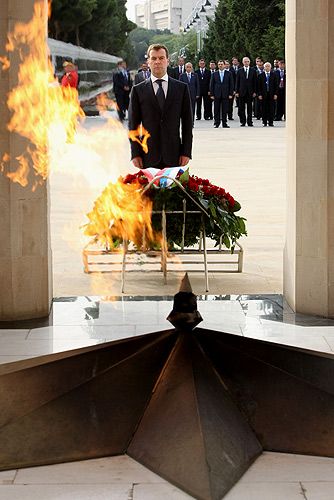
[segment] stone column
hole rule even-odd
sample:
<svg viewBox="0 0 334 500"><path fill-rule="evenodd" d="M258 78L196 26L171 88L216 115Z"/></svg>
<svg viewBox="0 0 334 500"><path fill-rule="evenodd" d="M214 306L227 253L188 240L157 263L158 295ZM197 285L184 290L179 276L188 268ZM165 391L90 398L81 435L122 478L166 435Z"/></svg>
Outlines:
<svg viewBox="0 0 334 500"><path fill-rule="evenodd" d="M287 0L286 5L287 28L286 41L287 67L287 128L288 150L287 191L287 228L284 258L284 296L295 311L303 313L334 317L334 144L334 3L330 0Z"/></svg>
<svg viewBox="0 0 334 500"><path fill-rule="evenodd" d="M30 188L23 188L19 184L11 182L5 175L0 173L0 321L26 319L46 316L49 312L52 294L51 254L50 245L48 188L46 184L37 188L34 193ZM0 160L7 151L13 160L22 152L23 139L13 133L9 133L6 128L9 118L9 112L5 105L7 92L17 84L18 64L17 55L13 54L9 57L11 65L9 71L0 71ZM0 0L0 56L5 54L6 35L13 27L16 22L26 22L32 19L34 0ZM45 22L45 32L47 37L47 16Z"/></svg>

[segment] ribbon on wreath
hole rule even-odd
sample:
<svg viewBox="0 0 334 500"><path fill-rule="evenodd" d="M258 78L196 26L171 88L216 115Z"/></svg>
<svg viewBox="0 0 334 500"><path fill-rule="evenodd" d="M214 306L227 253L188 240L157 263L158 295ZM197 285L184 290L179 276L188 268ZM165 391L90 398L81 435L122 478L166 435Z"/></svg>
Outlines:
<svg viewBox="0 0 334 500"><path fill-rule="evenodd" d="M178 175L182 175L184 173L188 170L188 166L183 167L167 167L163 169L150 168L144 169L140 171L148 180L150 183L154 179L154 185L159 188L163 188L172 187L173 184ZM162 177L164 176L168 176L170 178Z"/></svg>

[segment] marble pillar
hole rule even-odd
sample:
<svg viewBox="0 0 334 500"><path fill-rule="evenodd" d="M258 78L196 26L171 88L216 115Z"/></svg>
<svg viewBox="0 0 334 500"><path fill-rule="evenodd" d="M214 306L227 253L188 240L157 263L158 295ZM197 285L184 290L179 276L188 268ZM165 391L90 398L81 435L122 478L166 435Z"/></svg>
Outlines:
<svg viewBox="0 0 334 500"><path fill-rule="evenodd" d="M9 180L4 174L0 174L0 321L26 319L47 316L50 309L52 294L51 252L50 247L48 186L44 184L33 191ZM18 64L17 54L13 53L9 56L11 65L9 71L0 71L0 159L6 151L13 158L10 167L14 169L15 157L19 155L27 144L17 134L8 132L6 125L9 119L9 114L6 104L6 94L17 84ZM5 55L6 34L12 30L16 22L26 22L32 19L34 0L0 0L0 55ZM47 9L46 7L45 32L47 37Z"/></svg>
<svg viewBox="0 0 334 500"><path fill-rule="evenodd" d="M289 304L297 312L334 317L334 140L334 14L334 3L330 0L286 0L287 29L286 34L287 84L287 128L288 150L287 187L287 229L284 256L284 295Z"/></svg>

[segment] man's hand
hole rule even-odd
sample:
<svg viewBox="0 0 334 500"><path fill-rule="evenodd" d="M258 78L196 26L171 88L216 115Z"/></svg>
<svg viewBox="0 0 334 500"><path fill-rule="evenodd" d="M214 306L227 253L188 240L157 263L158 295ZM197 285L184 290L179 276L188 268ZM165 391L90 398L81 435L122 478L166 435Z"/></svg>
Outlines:
<svg viewBox="0 0 334 500"><path fill-rule="evenodd" d="M143 161L142 157L138 156L136 158L135 156L132 160L133 165L137 168L140 169L143 167Z"/></svg>
<svg viewBox="0 0 334 500"><path fill-rule="evenodd" d="M277 100L277 95L274 95L273 98L275 100Z"/></svg>
<svg viewBox="0 0 334 500"><path fill-rule="evenodd" d="M254 98L256 97L256 93L254 92L252 95L253 99Z"/></svg>
<svg viewBox="0 0 334 500"><path fill-rule="evenodd" d="M127 91L131 90L130 89L130 87L128 86L124 86L124 90Z"/></svg>
<svg viewBox="0 0 334 500"><path fill-rule="evenodd" d="M186 166L189 162L190 158L186 156L180 156L179 161L179 166L184 167L182 166Z"/></svg>
<svg viewBox="0 0 334 500"><path fill-rule="evenodd" d="M210 96L211 100L214 100L214 96L210 95L212 96Z"/></svg>
<svg viewBox="0 0 334 500"><path fill-rule="evenodd" d="M229 99L232 99L234 97L231 95L229 95Z"/></svg>
<svg viewBox="0 0 334 500"><path fill-rule="evenodd" d="M262 95L259 95L258 98L260 100L262 100Z"/></svg>
<svg viewBox="0 0 334 500"><path fill-rule="evenodd" d="M239 93L236 92L235 95L238 99L239 96Z"/></svg>

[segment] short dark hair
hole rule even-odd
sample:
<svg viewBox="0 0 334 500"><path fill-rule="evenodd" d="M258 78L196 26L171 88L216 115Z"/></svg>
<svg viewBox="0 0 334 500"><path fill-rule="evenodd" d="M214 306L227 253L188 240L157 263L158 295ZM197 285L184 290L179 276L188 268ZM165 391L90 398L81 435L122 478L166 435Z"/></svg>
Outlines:
<svg viewBox="0 0 334 500"><path fill-rule="evenodd" d="M205 62L205 59L204 58L200 58L199 61L200 63L201 61Z"/></svg>
<svg viewBox="0 0 334 500"><path fill-rule="evenodd" d="M167 59L169 57L169 53L167 48L165 45L161 44L152 44L148 47L147 52L147 57L150 57L150 52L153 50L157 51L162 49L165 50L166 56Z"/></svg>
<svg viewBox="0 0 334 500"><path fill-rule="evenodd" d="M216 61L212 60L211 59L210 64L212 63L216 64Z"/></svg>

